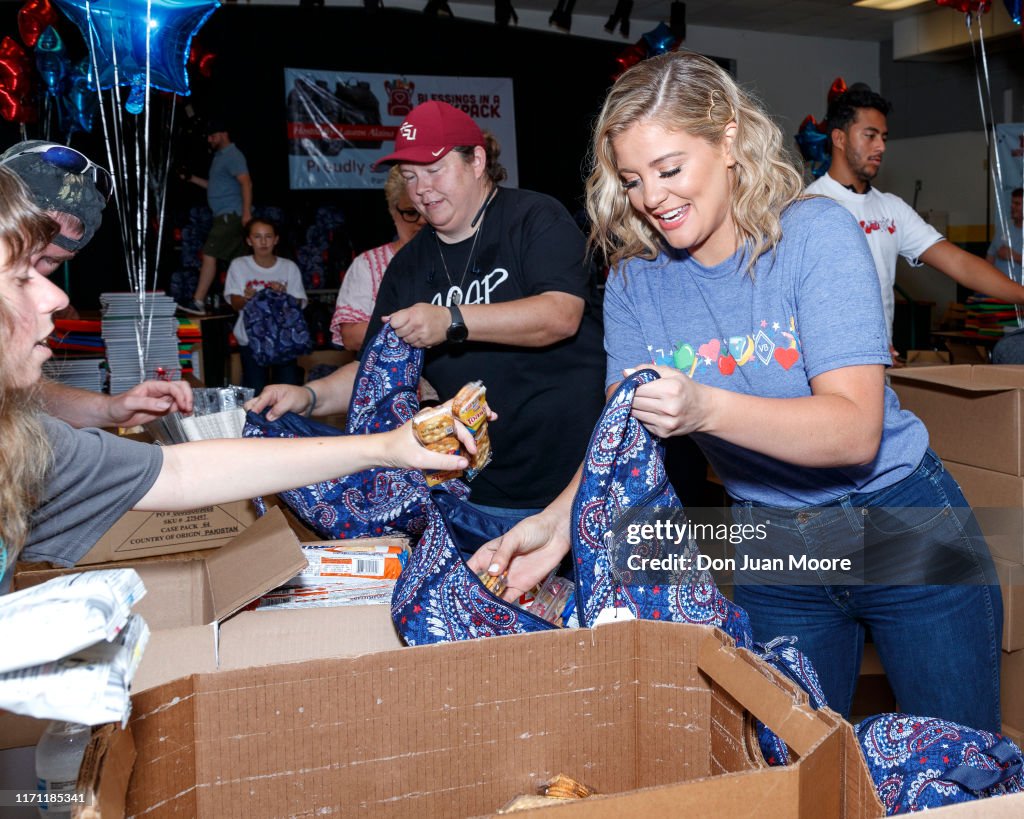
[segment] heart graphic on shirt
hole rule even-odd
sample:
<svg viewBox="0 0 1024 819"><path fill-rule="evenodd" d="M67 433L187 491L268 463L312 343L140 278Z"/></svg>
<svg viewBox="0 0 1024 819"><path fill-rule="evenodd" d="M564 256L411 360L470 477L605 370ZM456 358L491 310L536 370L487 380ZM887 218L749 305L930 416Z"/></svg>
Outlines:
<svg viewBox="0 0 1024 819"><path fill-rule="evenodd" d="M702 345L698 349L698 355L711 361L716 361L720 351L720 341L716 338Z"/></svg>
<svg viewBox="0 0 1024 819"><path fill-rule="evenodd" d="M791 348L776 348L773 355L776 361L786 370L790 369L800 356L798 350Z"/></svg>

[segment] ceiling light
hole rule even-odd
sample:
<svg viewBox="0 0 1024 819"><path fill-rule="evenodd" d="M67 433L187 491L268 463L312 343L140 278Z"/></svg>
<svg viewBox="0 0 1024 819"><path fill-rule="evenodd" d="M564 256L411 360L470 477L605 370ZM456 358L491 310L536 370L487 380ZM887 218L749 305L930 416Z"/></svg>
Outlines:
<svg viewBox="0 0 1024 819"><path fill-rule="evenodd" d="M851 5L885 11L896 11L900 10L932 1L933 0L857 0Z"/></svg>

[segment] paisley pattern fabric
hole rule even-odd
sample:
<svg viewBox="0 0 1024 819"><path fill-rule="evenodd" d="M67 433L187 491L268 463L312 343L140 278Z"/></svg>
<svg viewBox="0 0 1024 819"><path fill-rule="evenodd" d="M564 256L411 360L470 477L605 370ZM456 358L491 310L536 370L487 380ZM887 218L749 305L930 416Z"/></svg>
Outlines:
<svg viewBox="0 0 1024 819"><path fill-rule="evenodd" d="M815 710L828 705L817 674L810 660L795 647L796 637L777 637L766 644L754 643L753 652L760 658L797 684L808 694L810 704ZM788 765L790 761L789 750L783 741L762 723L756 720L755 724L760 748L765 761L770 766Z"/></svg>
<svg viewBox="0 0 1024 819"><path fill-rule="evenodd" d="M606 608L627 609L632 617L719 626L744 647L751 646L749 621L745 613L721 594L708 571L692 571L668 582L647 582L647 578L626 573L616 559L620 532L639 514L683 509L665 474L662 448L630 414L635 388L658 377L653 371L641 371L626 379L606 406L589 444L581 485L574 500L571 538L579 624L591 627ZM521 633L552 628L550 624L490 594L463 562L481 544L503 532L500 523L475 511L461 510L449 501L436 498L444 507L431 515L420 544L399 580L391 610L399 631L407 643L414 644ZM662 548L654 543L629 546L632 552ZM682 551L691 558L698 553L692 541Z"/></svg>
<svg viewBox="0 0 1024 819"><path fill-rule="evenodd" d="M422 473L416 469L376 468L279 493L279 497L300 520L325 539L341 539L401 532L417 535L426 527L429 491ZM248 412L243 437L306 437L367 434L392 430L409 420L418 410L417 388L423 360L423 351L409 346L386 324L373 340L360 365L351 400L345 432L289 412L273 422L262 415ZM468 496L468 489L460 481L448 481L444 487L459 497ZM254 499L258 512L262 515L266 510L262 499Z"/></svg>
<svg viewBox="0 0 1024 819"><path fill-rule="evenodd" d="M878 794L888 815L912 812L1009 793L1024 792L1023 760L1020 748L1003 736L965 727L945 720L902 714L884 714L864 720L855 729Z"/></svg>

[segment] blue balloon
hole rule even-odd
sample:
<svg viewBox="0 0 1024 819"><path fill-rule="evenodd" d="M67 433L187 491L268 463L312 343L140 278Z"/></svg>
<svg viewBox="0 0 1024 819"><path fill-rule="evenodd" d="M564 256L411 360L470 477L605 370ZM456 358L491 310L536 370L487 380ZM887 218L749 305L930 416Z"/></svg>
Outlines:
<svg viewBox="0 0 1024 819"><path fill-rule="evenodd" d="M66 49L62 40L57 31L50 25L40 35L36 43L35 52L36 64L47 93L54 96L59 96L63 81L69 69L69 61L66 55Z"/></svg>
<svg viewBox="0 0 1024 819"><path fill-rule="evenodd" d="M828 136L812 128L802 129L795 137L802 155L805 160L817 162L830 158L828 142Z"/></svg>
<svg viewBox="0 0 1024 819"><path fill-rule="evenodd" d="M99 76L98 88L107 89L116 84L133 86L132 97L138 97L146 88L147 46L148 39L149 86L183 95L190 94L186 66L192 38L221 3L215 0L81 0L55 0L56 4L80 29ZM148 17L147 6L152 6Z"/></svg>
<svg viewBox="0 0 1024 819"><path fill-rule="evenodd" d="M656 28L642 35L642 39L646 42L648 49L648 56L656 56L670 52L677 46L677 38L668 25L664 22L660 22Z"/></svg>
<svg viewBox="0 0 1024 819"><path fill-rule="evenodd" d="M98 95L92 83L90 59L86 57L72 68L69 78L68 89L63 100L64 114L68 122L67 132L71 133L78 131L91 132L98 103Z"/></svg>
<svg viewBox="0 0 1024 819"><path fill-rule="evenodd" d="M1022 0L1004 0L1009 15L1015 24L1020 25L1022 18Z"/></svg>

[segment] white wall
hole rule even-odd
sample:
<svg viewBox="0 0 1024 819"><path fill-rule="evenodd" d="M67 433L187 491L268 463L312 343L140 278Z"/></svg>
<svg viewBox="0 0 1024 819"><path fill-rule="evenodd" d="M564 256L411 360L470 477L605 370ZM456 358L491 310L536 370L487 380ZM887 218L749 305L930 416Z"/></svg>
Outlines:
<svg viewBox="0 0 1024 819"><path fill-rule="evenodd" d="M984 132L969 131L895 140L890 140L877 181L878 189L899 195L909 204L913 202L915 180L921 180L922 187L917 200L917 210L927 217L942 233L944 226L984 225L986 221L987 150ZM915 299L934 302L933 321L940 320L949 302L956 301L956 282L926 265L914 269L901 260L897 267L896 281Z"/></svg>

